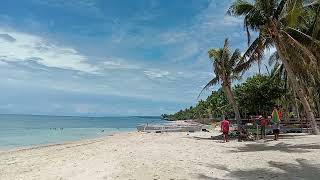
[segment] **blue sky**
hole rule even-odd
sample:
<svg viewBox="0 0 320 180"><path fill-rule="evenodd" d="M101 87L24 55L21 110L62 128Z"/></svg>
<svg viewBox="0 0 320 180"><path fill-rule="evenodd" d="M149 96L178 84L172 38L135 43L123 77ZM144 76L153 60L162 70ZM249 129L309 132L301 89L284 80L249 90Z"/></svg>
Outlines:
<svg viewBox="0 0 320 180"><path fill-rule="evenodd" d="M221 47L226 36L230 39L233 47L244 49L246 45L245 33L242 24L242 20L225 15L226 10L232 0L174 0L170 1L162 0L62 0L2 0L0 14L0 113L103 116L108 115L158 115L164 113L171 113L196 103L198 94L204 84L212 78L212 69L206 53L209 48Z"/></svg>

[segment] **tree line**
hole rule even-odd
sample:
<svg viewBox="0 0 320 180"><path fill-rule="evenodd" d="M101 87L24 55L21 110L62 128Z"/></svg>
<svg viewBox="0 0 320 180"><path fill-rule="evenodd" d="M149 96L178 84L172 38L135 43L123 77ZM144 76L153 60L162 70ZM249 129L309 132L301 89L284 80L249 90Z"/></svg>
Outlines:
<svg viewBox="0 0 320 180"><path fill-rule="evenodd" d="M181 117L187 114L198 114L198 117L204 116L206 111L212 113L219 109L229 110L234 116L237 122L239 128L241 124L241 116L246 115L247 111L265 111L264 104L273 105L275 104L274 100L281 101L288 111L288 103L291 107L294 104L297 110L306 116L311 123L314 134L319 134L319 130L315 118L319 114L320 82L320 0L235 0L230 6L227 12L228 15L243 18L244 26L247 36L248 47L245 52L241 53L239 48L232 52L230 48L228 39L226 39L222 48L215 48L208 51L209 58L212 63L215 76L210 80L202 90L208 90L212 85L221 84L221 90L212 93L208 98L217 98L219 95L221 101L226 100L221 106L216 105L215 110L209 109L211 100L201 101L196 106L174 114L172 117ZM262 92L252 92L252 91L247 83L255 79L264 77L260 75L247 80L244 85L232 88L232 83L236 80L241 79L244 72L250 69L251 66L256 63L260 66L266 50L274 47L276 51L270 58L270 63L274 68L273 75L279 77L280 81L274 83L281 88L270 90L268 86L264 86L271 91L264 92L264 89L258 89ZM271 99L261 102L264 95L275 99ZM259 94L257 99L251 99L250 93L253 95ZM252 33L259 34L252 40ZM257 104L251 107L251 103ZM280 97L273 97L280 94ZM290 100L295 103L288 102ZM267 80L264 82L271 82Z"/></svg>
<svg viewBox="0 0 320 180"><path fill-rule="evenodd" d="M285 86L277 76L271 75L263 75L259 74L249 78L244 82L233 87L232 90L233 91L235 100L239 103L239 111L240 115L244 118L248 117L251 115L258 115L256 114L267 116L271 114L273 106L281 105L282 103L281 99L287 95L287 91L285 88ZM230 117L234 117L234 111L222 89L218 89L220 90L212 91L211 95L204 100L200 100L194 107L190 107L170 115L164 114L161 116L170 120L202 119L203 118L218 118L222 115L226 115ZM287 114L288 116L292 116L292 111L295 116L297 113L295 107L288 107L289 110Z"/></svg>

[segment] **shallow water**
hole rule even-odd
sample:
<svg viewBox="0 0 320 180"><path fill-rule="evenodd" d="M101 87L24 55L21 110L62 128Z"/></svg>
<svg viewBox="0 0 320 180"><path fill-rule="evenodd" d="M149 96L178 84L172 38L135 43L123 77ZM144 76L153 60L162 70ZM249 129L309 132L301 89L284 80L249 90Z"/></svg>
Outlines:
<svg viewBox="0 0 320 180"><path fill-rule="evenodd" d="M87 117L45 116L23 115L0 115L0 149L3 150L40 145L59 143L76 140L99 137L103 135L110 134L117 132L127 132L136 130L136 125L146 123L159 123L164 121L157 117Z"/></svg>

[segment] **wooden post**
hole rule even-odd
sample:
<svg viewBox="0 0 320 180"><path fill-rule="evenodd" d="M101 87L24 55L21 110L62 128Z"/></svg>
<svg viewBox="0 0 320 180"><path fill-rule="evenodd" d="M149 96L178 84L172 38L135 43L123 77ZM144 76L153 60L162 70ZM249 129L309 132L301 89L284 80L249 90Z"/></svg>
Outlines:
<svg viewBox="0 0 320 180"><path fill-rule="evenodd" d="M258 123L256 123L256 134L257 132L256 136L256 140L259 140L259 135L258 131L259 133L258 128Z"/></svg>

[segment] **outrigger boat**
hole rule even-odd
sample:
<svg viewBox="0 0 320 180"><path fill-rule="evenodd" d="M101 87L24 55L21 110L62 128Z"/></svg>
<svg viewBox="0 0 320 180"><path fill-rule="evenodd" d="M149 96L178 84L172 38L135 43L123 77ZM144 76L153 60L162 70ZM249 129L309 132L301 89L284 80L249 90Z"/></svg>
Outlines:
<svg viewBox="0 0 320 180"><path fill-rule="evenodd" d="M192 132L201 131L203 126L202 124L198 123L174 123L156 124L151 124L151 125L147 123L147 124L138 125L137 128L138 131L145 132L158 132L156 133L165 132Z"/></svg>

